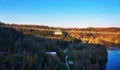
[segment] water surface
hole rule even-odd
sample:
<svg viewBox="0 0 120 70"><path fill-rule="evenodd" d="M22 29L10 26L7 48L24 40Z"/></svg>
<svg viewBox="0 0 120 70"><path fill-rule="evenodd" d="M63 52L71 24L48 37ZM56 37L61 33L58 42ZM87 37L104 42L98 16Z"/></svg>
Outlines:
<svg viewBox="0 0 120 70"><path fill-rule="evenodd" d="M106 68L106 70L120 70L120 47L110 47L110 49L109 47L107 51L108 53L108 60Z"/></svg>

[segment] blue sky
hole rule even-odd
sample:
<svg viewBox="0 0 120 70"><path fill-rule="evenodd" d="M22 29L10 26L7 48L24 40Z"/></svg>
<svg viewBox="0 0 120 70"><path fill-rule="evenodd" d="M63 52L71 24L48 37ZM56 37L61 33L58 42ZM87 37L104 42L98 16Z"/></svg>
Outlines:
<svg viewBox="0 0 120 70"><path fill-rule="evenodd" d="M50 26L65 27L120 27L120 0L0 0L0 21L10 23L21 24L46 25Z"/></svg>

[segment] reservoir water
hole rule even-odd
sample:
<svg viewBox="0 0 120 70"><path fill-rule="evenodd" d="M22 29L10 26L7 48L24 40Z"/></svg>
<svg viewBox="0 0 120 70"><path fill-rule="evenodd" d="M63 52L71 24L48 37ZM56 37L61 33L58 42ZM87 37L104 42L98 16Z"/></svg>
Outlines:
<svg viewBox="0 0 120 70"><path fill-rule="evenodd" d="M107 51L108 53L108 61L106 66L106 70L120 70L120 47L110 47L110 49L109 47Z"/></svg>

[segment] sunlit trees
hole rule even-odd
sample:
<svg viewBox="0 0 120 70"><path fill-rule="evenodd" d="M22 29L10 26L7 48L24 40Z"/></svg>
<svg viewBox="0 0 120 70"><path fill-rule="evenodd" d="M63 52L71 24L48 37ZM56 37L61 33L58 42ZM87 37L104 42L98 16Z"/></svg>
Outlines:
<svg viewBox="0 0 120 70"><path fill-rule="evenodd" d="M70 65L71 70L101 70L102 65L107 61L107 53L105 47L101 45L93 44L83 44L81 40L70 36L69 35L65 36L61 39L52 39L37 37L31 34L27 35L24 34L11 28L4 27L0 27L0 70L9 70L7 69L16 70L67 70L66 64L65 61L65 56L68 56L68 61L73 61L73 64ZM45 53L49 51L50 52L54 52L58 53L55 55L47 54ZM67 52L65 55L64 50L67 50ZM25 26L28 27L30 26ZM32 30L31 32L33 32Z"/></svg>

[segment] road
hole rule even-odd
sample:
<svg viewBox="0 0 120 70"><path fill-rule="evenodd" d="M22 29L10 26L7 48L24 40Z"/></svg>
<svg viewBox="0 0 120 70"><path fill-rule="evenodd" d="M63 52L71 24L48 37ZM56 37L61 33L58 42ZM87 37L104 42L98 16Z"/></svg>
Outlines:
<svg viewBox="0 0 120 70"><path fill-rule="evenodd" d="M67 60L68 60L68 56L65 56L66 65L68 70L70 70L70 68L69 64Z"/></svg>

